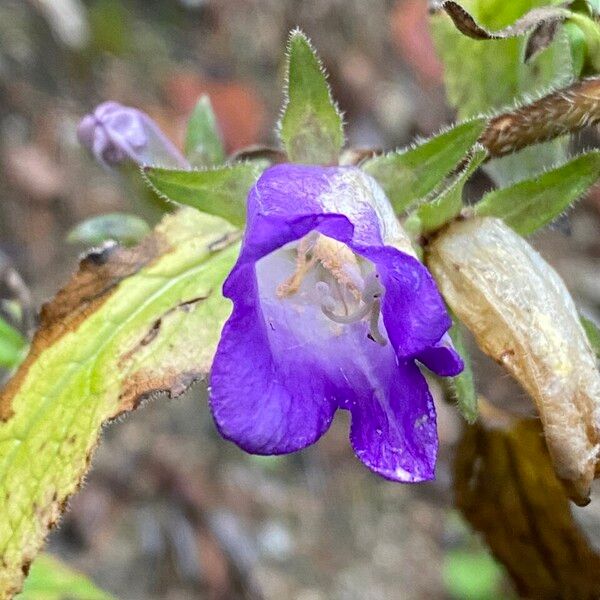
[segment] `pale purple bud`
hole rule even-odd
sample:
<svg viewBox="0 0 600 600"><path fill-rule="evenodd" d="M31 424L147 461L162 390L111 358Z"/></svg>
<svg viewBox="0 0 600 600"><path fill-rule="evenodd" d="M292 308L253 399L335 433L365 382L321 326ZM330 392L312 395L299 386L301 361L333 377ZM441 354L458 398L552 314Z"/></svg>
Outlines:
<svg viewBox="0 0 600 600"><path fill-rule="evenodd" d="M173 143L166 137L155 122L144 112L134 108L125 106L112 101L99 104L94 112L85 116L79 124L77 133L80 143L89 150L100 163L111 168L127 161L132 161L143 166L153 166L184 169L189 169L190 165Z"/></svg>

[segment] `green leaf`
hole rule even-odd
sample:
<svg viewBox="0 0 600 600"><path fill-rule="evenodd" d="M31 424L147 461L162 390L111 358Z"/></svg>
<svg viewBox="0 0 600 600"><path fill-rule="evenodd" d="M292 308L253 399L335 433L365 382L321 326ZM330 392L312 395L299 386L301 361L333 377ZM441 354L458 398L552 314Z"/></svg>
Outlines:
<svg viewBox="0 0 600 600"><path fill-rule="evenodd" d="M118 56L122 56L131 50L134 43L131 33L132 25L132 14L120 0L96 0L88 9L88 16L90 25L92 42L91 55L87 60L91 60L92 56L100 56L107 53Z"/></svg>
<svg viewBox="0 0 600 600"><path fill-rule="evenodd" d="M585 47L585 63L584 67L585 75L596 75L600 69L600 28L595 17L590 17L586 15L576 13L572 13L569 19L569 23L578 27L583 35ZM573 38L573 33L571 29L571 36L570 40L577 45L577 38ZM572 52L576 51L572 45Z"/></svg>
<svg viewBox="0 0 600 600"><path fill-rule="evenodd" d="M16 367L22 359L27 343L26 339L19 332L0 317L0 367L10 369Z"/></svg>
<svg viewBox="0 0 600 600"><path fill-rule="evenodd" d="M221 137L209 97L204 94L199 100L192 114L188 123L185 142L185 154L192 165L200 167L219 165L224 162L226 157Z"/></svg>
<svg viewBox="0 0 600 600"><path fill-rule="evenodd" d="M486 157L487 152L479 143L473 151L468 163L463 170L446 189L431 201L418 207L405 223L405 229L415 233L432 233L451 221L459 215L463 207L463 189L469 179Z"/></svg>
<svg viewBox="0 0 600 600"><path fill-rule="evenodd" d="M600 0L574 0L570 3L569 8L570 10L585 14L594 15L600 14Z"/></svg>
<svg viewBox="0 0 600 600"><path fill-rule="evenodd" d="M503 571L490 554L482 550L477 551L459 550L451 550L445 558L443 566L443 577L447 591L452 599L469 600L506 600L507 596L501 589Z"/></svg>
<svg viewBox="0 0 600 600"><path fill-rule="evenodd" d="M581 75L584 68L586 57L586 40L585 35L581 29L574 23L568 22L563 25L563 29L568 39L570 48L574 74L577 76Z"/></svg>
<svg viewBox="0 0 600 600"><path fill-rule="evenodd" d="M333 100L324 69L309 40L301 31L296 30L291 33L288 45L286 101L279 127L280 138L291 162L314 164L337 164L340 151L344 144L343 120L340 112Z"/></svg>
<svg viewBox="0 0 600 600"><path fill-rule="evenodd" d="M504 219L507 224L520 234L526 236L551 222L586 192L600 177L600 151L594 151L578 157L559 167L535 177L489 193L474 207L475 214L481 216L492 216Z"/></svg>
<svg viewBox="0 0 600 600"><path fill-rule="evenodd" d="M68 567L57 559L47 554L42 554L37 557L32 566L21 593L17 595L17 600L77 600L116 600L112 595L96 587L86 576Z"/></svg>
<svg viewBox="0 0 600 600"><path fill-rule="evenodd" d="M478 401L477 394L474 382L473 371L470 356L464 340L462 327L456 317L452 314L453 320L453 325L449 332L454 346L456 350L462 358L464 363L464 369L462 373L455 377L444 380L446 382L450 392L456 401L459 409L466 421L472 424L477 420L478 412Z"/></svg>
<svg viewBox="0 0 600 600"><path fill-rule="evenodd" d="M248 163L238 163L231 166L226 166L203 170L186 171L157 168L144 168L143 175L145 179L159 196L178 203L190 206L202 212L224 218L236 226L241 227L245 224L247 195L251 187L255 182L259 173L259 167Z"/></svg>
<svg viewBox="0 0 600 600"><path fill-rule="evenodd" d="M394 207L395 211L399 213L406 210L419 200L425 197L435 189L467 154L486 127L487 121L481 118L460 124L412 148L373 158L364 163L363 169L380 183Z"/></svg>
<svg viewBox="0 0 600 600"><path fill-rule="evenodd" d="M67 236L67 242L88 245L98 245L108 240L114 240L126 246L130 246L139 242L150 230L148 224L141 218L135 215L123 213L111 213L94 217L84 221L71 229Z"/></svg>
<svg viewBox="0 0 600 600"><path fill-rule="evenodd" d="M580 314L580 320L585 331L591 346L599 360L600 358L600 328L591 320Z"/></svg>
<svg viewBox="0 0 600 600"><path fill-rule="evenodd" d="M559 31L553 43L529 62L525 63L524 58L528 37L486 41L471 39L458 31L448 16L444 14L438 14L431 18L431 27L438 54L443 62L447 93L450 104L458 110L459 118L463 119L492 110L500 109L529 94L536 94L542 89L561 87L570 81L574 74L568 42L563 31ZM479 24L490 30L499 30L511 25L533 8L551 5L560 6L563 0L460 0L460 4L468 11Z"/></svg>
<svg viewBox="0 0 600 600"><path fill-rule="evenodd" d="M136 407L140 401L163 390L173 397L182 393L192 382L207 375L223 324L230 312L230 302L221 296L221 286L239 253L238 232L225 221L187 208L164 218L152 235L135 248L109 247L84 259L77 274L42 311L40 328L34 338L28 356L0 394L0 584L0 598L8 597L20 588L22 578L51 527L57 523L69 497L79 488L104 423Z"/></svg>

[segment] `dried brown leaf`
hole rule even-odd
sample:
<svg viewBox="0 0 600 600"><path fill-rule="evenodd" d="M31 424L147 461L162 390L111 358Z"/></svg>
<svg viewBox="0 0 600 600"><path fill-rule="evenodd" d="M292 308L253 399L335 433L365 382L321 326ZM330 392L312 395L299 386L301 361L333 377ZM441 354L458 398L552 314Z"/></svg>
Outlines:
<svg viewBox="0 0 600 600"><path fill-rule="evenodd" d="M486 401L480 401L480 418L478 423L467 427L457 449L454 464L454 488L456 504L471 525L482 534L496 558L504 564L521 595L528 598L590 600L600 597L600 556L591 546L573 519L567 495L555 473L543 439L540 423L535 419L517 419L492 407Z"/></svg>
<svg viewBox="0 0 600 600"><path fill-rule="evenodd" d="M471 14L460 5L452 0L446 0L439 5L439 9L444 10L449 16L459 31L470 38L481 40L497 40L518 37L531 32L525 52L525 62L529 60L536 54L549 46L554 39L559 25L569 16L569 12L566 8L559 6L550 6L533 9L511 25L501 30L491 31L478 24Z"/></svg>

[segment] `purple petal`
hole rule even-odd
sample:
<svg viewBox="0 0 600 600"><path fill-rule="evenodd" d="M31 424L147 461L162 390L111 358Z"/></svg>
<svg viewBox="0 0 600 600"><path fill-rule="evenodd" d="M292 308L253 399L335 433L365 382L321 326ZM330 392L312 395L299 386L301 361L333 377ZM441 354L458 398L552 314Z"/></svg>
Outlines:
<svg viewBox="0 0 600 600"><path fill-rule="evenodd" d="M428 348L420 353L417 358L420 362L437 375L445 377L458 375L464 369L464 365L463 361L454 348L449 335L445 334L437 345Z"/></svg>
<svg viewBox="0 0 600 600"><path fill-rule="evenodd" d="M336 409L335 392L325 373L320 357L311 345L311 336L315 335L315 328L298 328L296 322L288 317L284 308L274 303L260 303L257 282L252 265L244 265L233 272L228 281L229 295L235 302L233 314L224 327L211 372L211 386L210 403L214 418L222 435L250 452L261 454L275 454L291 452L312 444L328 429Z"/></svg>
<svg viewBox="0 0 600 600"><path fill-rule="evenodd" d="M416 366L408 362L394 367L390 366L388 373L380 373L382 387L377 389L369 396L363 396L350 409L352 416L350 439L355 452L360 460L369 468L385 478L402 482L417 482L433 479L438 445L434 405L425 379Z"/></svg>
<svg viewBox="0 0 600 600"><path fill-rule="evenodd" d="M144 165L189 169L190 165L175 146L162 132L155 122L142 111L113 102L105 102L97 107L93 114L86 115L79 124L77 133L80 143L91 151L99 162L107 166L115 166L127 160Z"/></svg>
<svg viewBox="0 0 600 600"><path fill-rule="evenodd" d="M257 260L286 243L302 237L314 229L346 244L356 252L374 263L382 278L382 284L386 291L382 305L382 312L390 340L400 357L415 356L438 341L452 324L435 283L425 267L415 258L395 248L383 245L381 206L373 203L381 189L372 179L357 169L350 167L333 167L329 168L282 164L265 171L250 194L248 208L249 217L244 250L247 259Z"/></svg>
<svg viewBox="0 0 600 600"><path fill-rule="evenodd" d="M233 313L224 328L211 373L211 408L221 433L248 451L265 454L291 452L313 443L328 429L337 406L353 411L358 452L362 449L367 412L374 411L391 419L383 429L390 434L373 442L383 449L380 459L361 453L373 468L395 479L416 480L430 477L435 457L435 418L426 385L416 366L398 367L398 356L413 356L436 344L451 324L434 283L427 271L415 258L383 243L386 234L384 220L387 203L382 204L378 185L358 169L280 165L266 170L248 196L248 223L240 257L224 285L224 294L233 300ZM385 326L384 333L392 343L384 347L368 339L368 323L361 321L340 327L327 318L308 292L296 295L293 303L277 296L276 287L294 271L294 261L283 247L315 230L344 243L375 264L385 288L380 324ZM413 407L410 388L402 378L404 371L415 386L416 402ZM404 427L410 428L403 443L401 431ZM393 424L394 414L402 421ZM414 429L417 418L422 428Z"/></svg>

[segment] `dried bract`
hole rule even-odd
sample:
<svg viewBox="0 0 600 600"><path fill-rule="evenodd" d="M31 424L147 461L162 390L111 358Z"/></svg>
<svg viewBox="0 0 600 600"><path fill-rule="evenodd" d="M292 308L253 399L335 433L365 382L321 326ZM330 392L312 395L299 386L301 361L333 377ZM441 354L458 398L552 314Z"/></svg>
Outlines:
<svg viewBox="0 0 600 600"><path fill-rule="evenodd" d="M557 473L569 486L571 495L576 502L585 503L595 474L600 440L600 376L595 357L581 324L573 301L561 278L528 243L500 220L492 218L480 218L454 223L437 237L429 247L427 261L449 305L472 332L483 351L506 368L533 398L540 414L548 447Z"/></svg>

